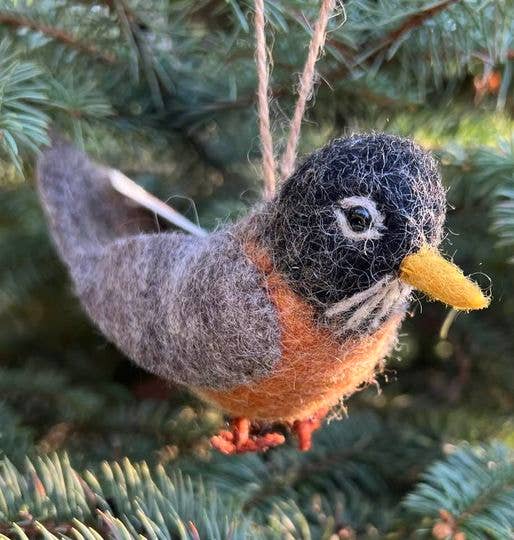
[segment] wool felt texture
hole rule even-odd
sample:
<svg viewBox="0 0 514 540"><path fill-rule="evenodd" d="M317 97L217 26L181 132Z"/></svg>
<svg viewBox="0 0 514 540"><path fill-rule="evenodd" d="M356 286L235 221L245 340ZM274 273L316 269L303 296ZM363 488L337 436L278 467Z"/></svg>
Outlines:
<svg viewBox="0 0 514 540"><path fill-rule="evenodd" d="M110 189L106 170L63 141L57 141L42 156L38 165L39 190L57 248L69 269L76 292L90 317L105 335L140 366L163 377L185 385L231 413L260 419L301 420L370 382L396 340L398 326L407 308L411 287L400 280L401 261L427 243L435 248L442 239L445 199L436 164L429 154L408 140L380 133L337 139L305 159L294 174L283 183L274 199L256 206L240 221L199 239L180 233L145 233L133 207Z"/></svg>
<svg viewBox="0 0 514 540"><path fill-rule="evenodd" d="M277 314L260 282L260 275L245 255L231 228L200 238L178 233L140 234L130 206L110 188L103 168L92 163L85 155L66 143L59 141L43 154L38 165L39 190L57 248L69 269L76 293L90 317L105 335L140 366L162 377L187 385L199 385L211 388L225 388L252 381L269 373L280 358L280 341Z"/></svg>
<svg viewBox="0 0 514 540"><path fill-rule="evenodd" d="M264 250L249 244L245 250L250 258L265 275L265 286L278 313L281 336L282 357L270 376L249 385L241 385L228 391L196 390L200 397L215 404L234 415L242 415L255 420L292 422L311 417L318 411L334 406L345 397L375 380L376 374L382 370L385 356L390 352L397 340L397 331L404 313L397 313L365 340L357 337L340 342L329 330L320 327L316 324L313 307L293 292L273 266L269 257Z"/></svg>
<svg viewBox="0 0 514 540"><path fill-rule="evenodd" d="M429 296L445 303L459 310L483 309L489 305L490 299L484 296L478 285L472 281L463 278L463 272L452 262L442 259L439 252L429 246L424 245L418 252L407 256L402 262L400 269L401 278Z"/></svg>
<svg viewBox="0 0 514 540"><path fill-rule="evenodd" d="M384 276L397 273L401 262L406 255L418 250L425 242L436 247L442 239L446 202L436 162L430 154L409 140L385 134L357 135L335 141L310 155L284 184L270 210L262 237L272 256L274 266L283 274L291 287L315 306L319 314L335 303L367 289ZM357 242L342 235L334 216L333 205L349 196L360 196L372 199L384 219L385 228L381 239Z"/></svg>

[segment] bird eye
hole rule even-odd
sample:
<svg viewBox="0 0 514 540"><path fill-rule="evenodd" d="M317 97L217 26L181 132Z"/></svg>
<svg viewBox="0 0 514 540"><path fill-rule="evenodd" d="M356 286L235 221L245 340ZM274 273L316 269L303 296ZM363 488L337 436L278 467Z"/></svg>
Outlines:
<svg viewBox="0 0 514 540"><path fill-rule="evenodd" d="M358 195L354 195L339 200L334 208L336 222L344 236L348 239L354 241L379 240L382 236L383 232L386 228L384 215L380 212L372 198Z"/></svg>
<svg viewBox="0 0 514 540"><path fill-rule="evenodd" d="M362 206L355 206L345 210L345 214L348 221L350 228L355 232L363 232L369 229L372 223L372 217L370 211L366 208Z"/></svg>

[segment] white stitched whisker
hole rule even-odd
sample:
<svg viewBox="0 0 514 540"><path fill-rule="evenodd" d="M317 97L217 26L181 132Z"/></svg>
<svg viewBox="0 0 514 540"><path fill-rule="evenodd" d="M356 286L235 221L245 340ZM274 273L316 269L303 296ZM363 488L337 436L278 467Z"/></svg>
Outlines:
<svg viewBox="0 0 514 540"><path fill-rule="evenodd" d="M399 281L396 280L391 283L391 288L386 296L384 297L381 309L374 318L371 326L375 329L385 317L397 306L406 301L411 291L411 287L403 287Z"/></svg>
<svg viewBox="0 0 514 540"><path fill-rule="evenodd" d="M387 275L372 286L365 290L355 294L348 298L346 298L329 307L325 312L325 317L333 317L339 314L347 311L356 305L360 304L371 296L377 291L384 286L387 281L390 280L390 275Z"/></svg>
<svg viewBox="0 0 514 540"><path fill-rule="evenodd" d="M384 287L381 291L377 292L377 294L364 302L362 304L353 314L347 321L344 326L346 330L350 330L356 328L364 321L369 318L374 309L380 304L385 296L389 294L389 287Z"/></svg>
<svg viewBox="0 0 514 540"><path fill-rule="evenodd" d="M395 281L390 284L389 289L384 297L382 301L381 307L375 315L371 323L371 326L373 329L377 327L380 322L391 310L396 301L399 299L400 293L398 283L399 282Z"/></svg>

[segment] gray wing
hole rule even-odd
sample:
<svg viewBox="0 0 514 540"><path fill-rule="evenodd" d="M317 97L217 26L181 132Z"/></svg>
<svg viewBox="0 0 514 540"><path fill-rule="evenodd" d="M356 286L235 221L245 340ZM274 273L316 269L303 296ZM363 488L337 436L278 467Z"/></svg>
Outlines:
<svg viewBox="0 0 514 540"><path fill-rule="evenodd" d="M143 224L136 209L111 190L103 168L92 163L85 155L66 143L58 142L41 157L38 166L39 190L56 245L72 276L76 292L90 317L105 335L140 366L163 377L190 386L218 389L227 388L255 380L269 374L280 357L279 330L276 312L261 284L261 276L244 254L238 239L227 230L199 238L179 233L142 234Z"/></svg>

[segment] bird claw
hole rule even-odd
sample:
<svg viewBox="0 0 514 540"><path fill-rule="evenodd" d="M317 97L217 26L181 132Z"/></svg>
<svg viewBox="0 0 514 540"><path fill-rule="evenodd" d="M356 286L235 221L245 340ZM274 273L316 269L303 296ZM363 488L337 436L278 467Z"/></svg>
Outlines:
<svg viewBox="0 0 514 540"><path fill-rule="evenodd" d="M261 434L258 432L258 428L252 425L248 418L235 418L232 423L232 431L225 430L221 431L211 439L211 444L216 450L226 455L241 454L248 452L264 452L276 446L279 446L285 442L285 438L282 433L272 432ZM323 421L329 410L330 409L321 409L315 414L309 418L302 420L297 420L290 426L298 438L298 447L303 453L312 448L312 435L316 430L320 428ZM252 426L254 429L255 433L251 433Z"/></svg>
<svg viewBox="0 0 514 540"><path fill-rule="evenodd" d="M298 446L301 451L307 451L311 449L312 445L312 436L315 431L321 427L323 421L329 410L328 408L324 408L315 413L312 417L302 420L298 420L293 423L292 429L296 433L298 440Z"/></svg>
<svg viewBox="0 0 514 540"><path fill-rule="evenodd" d="M211 437L211 445L220 452L226 455L231 455L252 452L263 452L269 449L282 444L285 442L285 438L282 434L276 433L270 433L260 436L253 436L244 443L236 443L228 437L225 437L222 431L219 435Z"/></svg>
<svg viewBox="0 0 514 540"><path fill-rule="evenodd" d="M249 420L245 418L236 418L233 423L233 431L224 430L210 439L212 446L223 454L228 455L238 454L250 452L263 452L269 449L280 445L285 442L285 438L281 433L273 432L262 434L251 434L250 429L251 425Z"/></svg>
<svg viewBox="0 0 514 540"><path fill-rule="evenodd" d="M235 418L232 423L232 431L224 430L210 439L212 447L224 454L229 455L251 452L263 452L269 449L280 445L285 442L285 437L281 433L275 432L270 432L262 434L258 433L258 428L253 427L249 419L245 418ZM312 416L303 420L296 420L291 427L296 434L298 439L298 446L301 451L307 451L311 449L312 445L312 436L315 431L321 427L323 421L329 410L329 408L320 410ZM251 433L252 426L257 433Z"/></svg>

